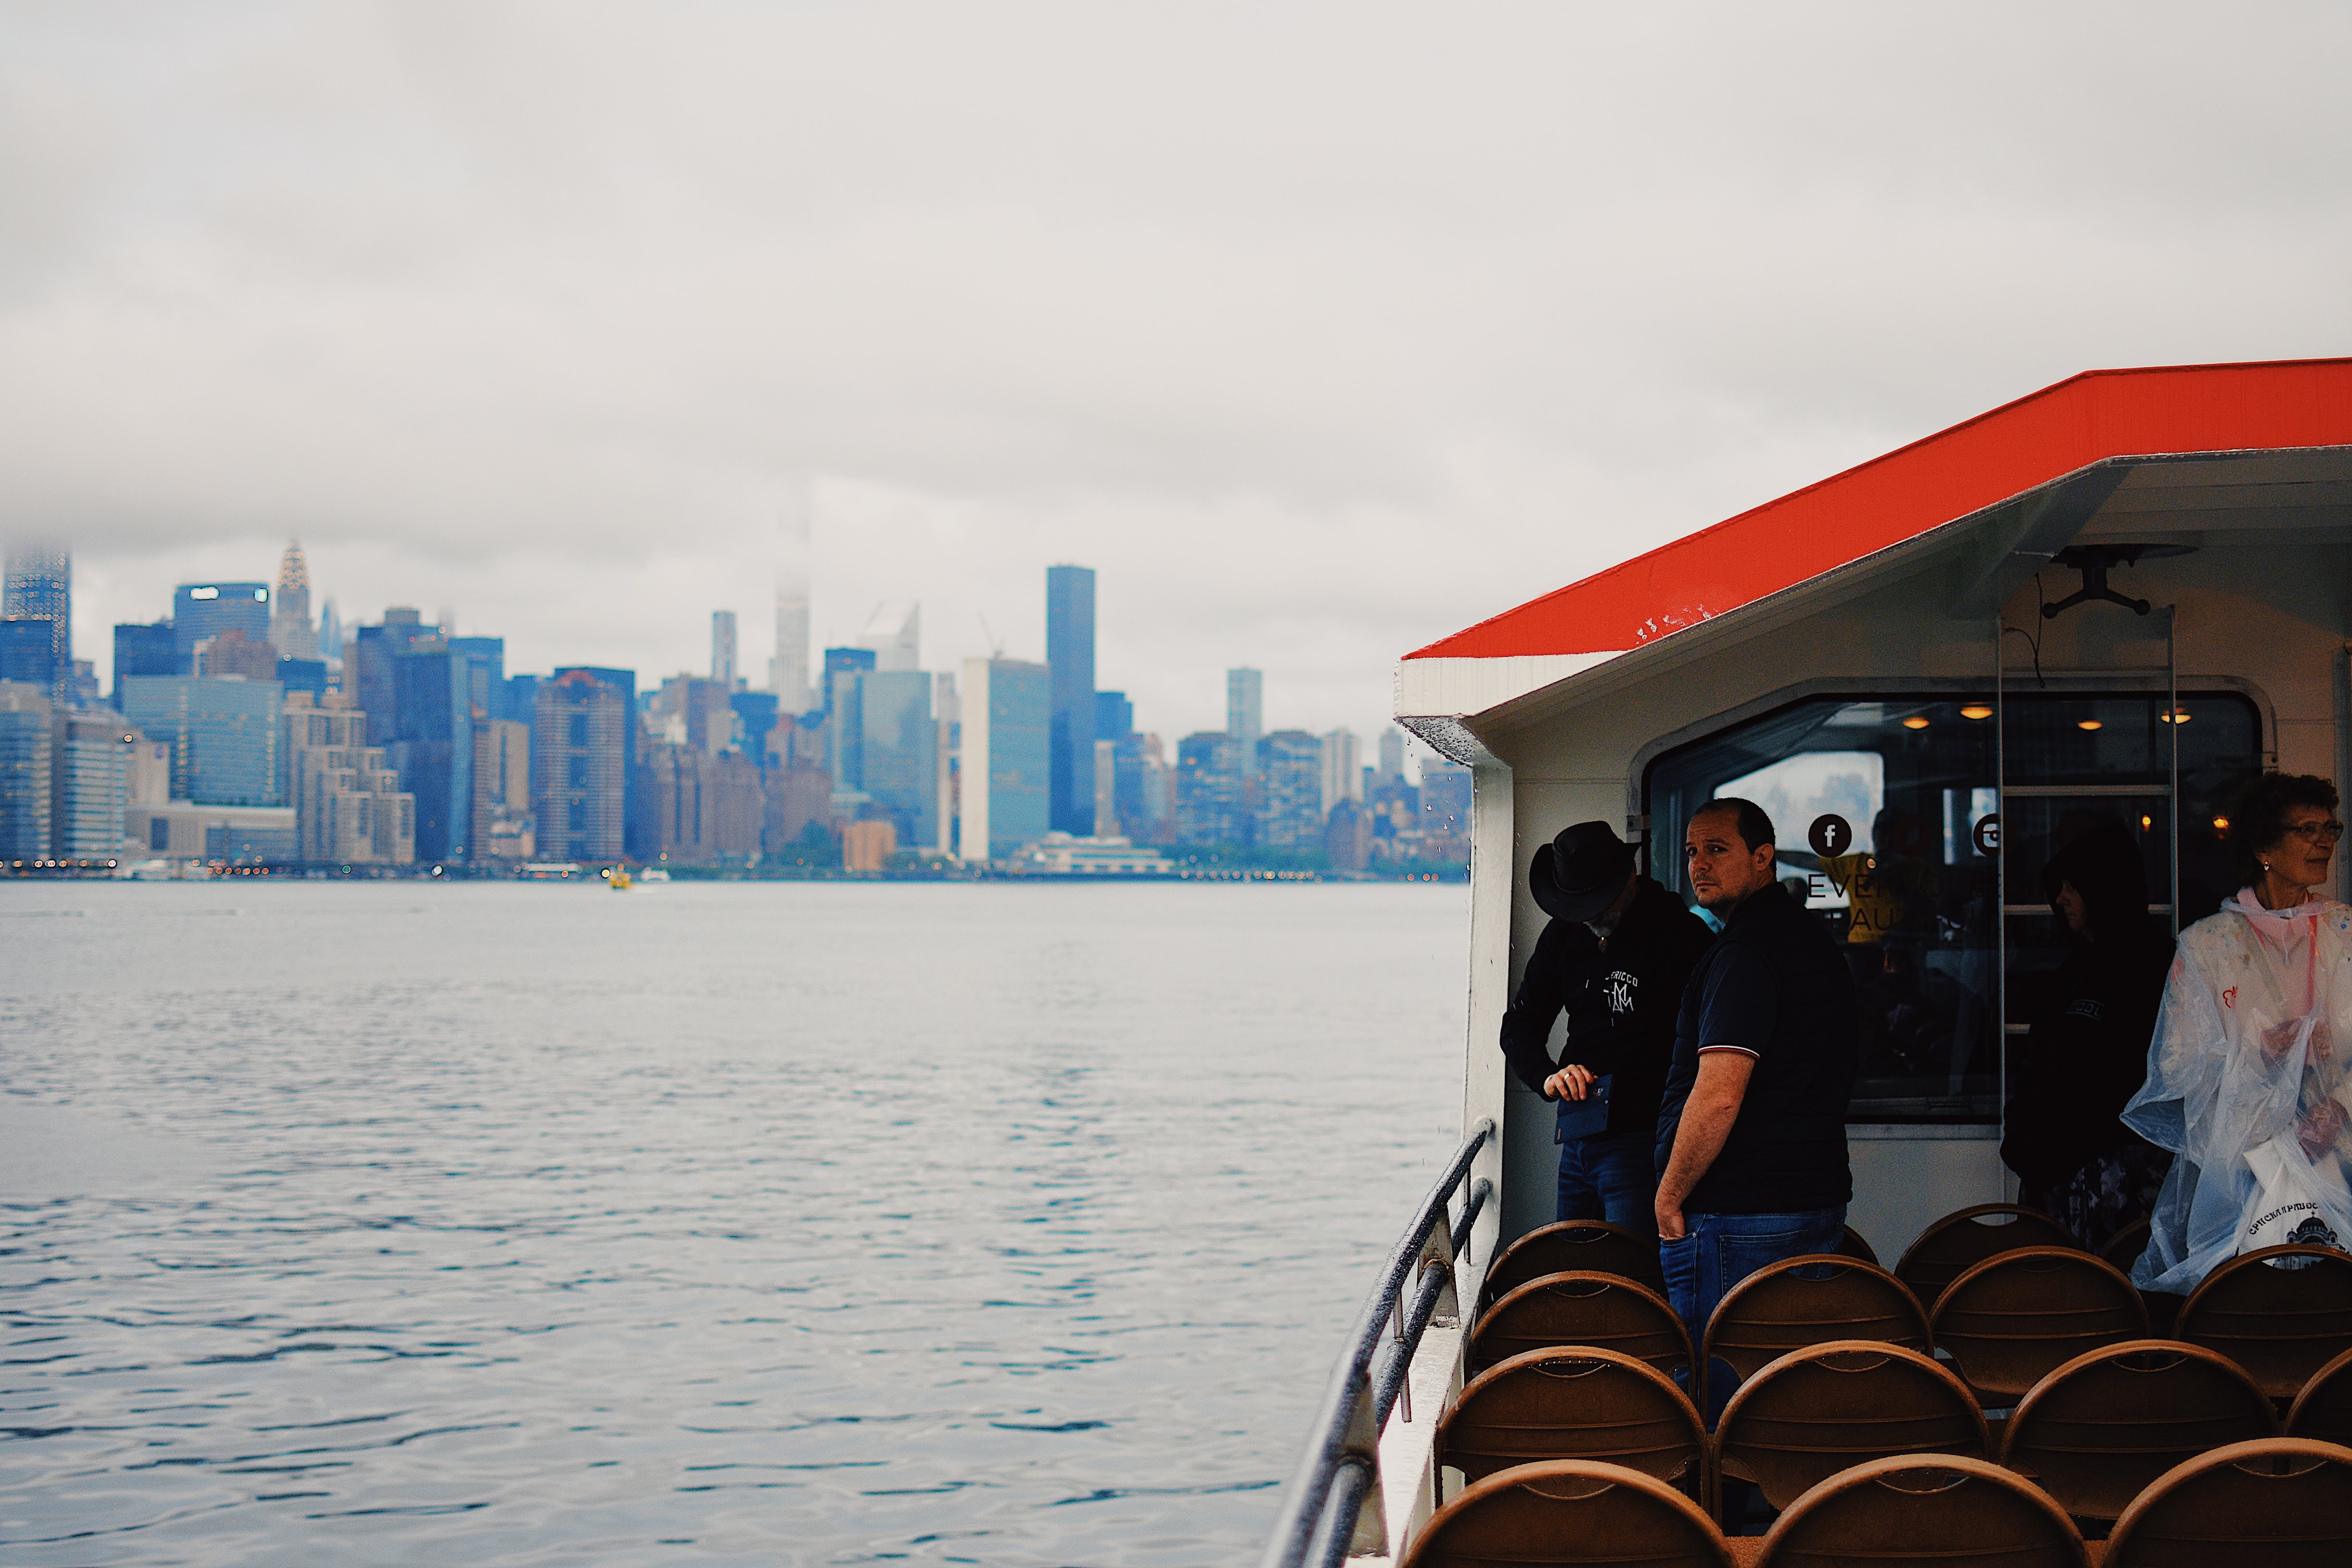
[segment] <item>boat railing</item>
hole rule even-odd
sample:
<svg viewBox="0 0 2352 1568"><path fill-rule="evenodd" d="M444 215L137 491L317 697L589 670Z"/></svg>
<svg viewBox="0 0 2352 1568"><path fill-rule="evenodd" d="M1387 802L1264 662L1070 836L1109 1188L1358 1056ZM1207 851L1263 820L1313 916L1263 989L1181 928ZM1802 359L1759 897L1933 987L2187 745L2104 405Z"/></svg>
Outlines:
<svg viewBox="0 0 2352 1568"><path fill-rule="evenodd" d="M1285 1491L1261 1568L1332 1568L1349 1555L1386 1554L1390 1542L1381 1480L1381 1436L1402 1393L1410 1401L1408 1379L1417 1350L1433 1321L1458 1327L1460 1316L1454 1265L1466 1252L1480 1212L1492 1195L1491 1183L1469 1177L1476 1154L1496 1131L1492 1119L1477 1122L1426 1195L1386 1260L1379 1280L1359 1313L1317 1414L1306 1451ZM1457 1191L1463 1195L1458 1216L1450 1212Z"/></svg>

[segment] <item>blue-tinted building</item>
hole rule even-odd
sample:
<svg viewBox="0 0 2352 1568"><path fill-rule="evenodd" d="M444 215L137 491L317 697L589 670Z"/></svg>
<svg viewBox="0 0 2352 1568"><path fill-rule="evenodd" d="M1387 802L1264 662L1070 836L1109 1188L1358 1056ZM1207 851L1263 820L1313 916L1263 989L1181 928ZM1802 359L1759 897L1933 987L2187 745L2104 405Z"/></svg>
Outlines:
<svg viewBox="0 0 2352 1568"><path fill-rule="evenodd" d="M1195 845L1234 845L1247 842L1250 834L1237 741L1226 731L1202 731L1181 738L1177 747L1176 806L1176 835L1179 842Z"/></svg>
<svg viewBox="0 0 2352 1568"><path fill-rule="evenodd" d="M502 684L498 701L492 705L491 716L496 719L530 724L535 722L537 691L542 678L531 675L514 675L508 677Z"/></svg>
<svg viewBox="0 0 2352 1568"><path fill-rule="evenodd" d="M50 844L52 706L46 690L29 683L0 682L0 861L32 860L47 857Z"/></svg>
<svg viewBox="0 0 2352 1568"><path fill-rule="evenodd" d="M471 856L474 658L434 639L415 646L394 660L394 740L385 747L387 759L399 773L403 790L415 795L415 847L421 861L463 861Z"/></svg>
<svg viewBox="0 0 2352 1568"><path fill-rule="evenodd" d="M173 620L175 647L182 668L186 668L196 643L231 630L240 631L250 643L268 645L271 612L269 585L261 582L185 584L175 588Z"/></svg>
<svg viewBox="0 0 2352 1568"><path fill-rule="evenodd" d="M61 549L43 546L21 546L11 551L6 557L4 580L0 580L0 619L47 621L51 644L49 692L57 699L67 697L73 669L70 631L71 610L71 569L69 553Z"/></svg>
<svg viewBox="0 0 2352 1568"><path fill-rule="evenodd" d="M962 763L958 855L966 860L1005 859L1050 831L1051 672L1046 665L1005 659L967 660L961 700Z"/></svg>
<svg viewBox="0 0 2352 1568"><path fill-rule="evenodd" d="M117 703L121 699L122 679L130 676L169 676L187 673L187 661L180 655L173 623L167 619L150 624L127 623L116 625L113 630L113 670Z"/></svg>
<svg viewBox="0 0 2352 1568"><path fill-rule="evenodd" d="M59 671L56 660L56 638L53 625L47 618L15 617L0 620L0 679L37 687L45 695L54 699L60 695Z"/></svg>
<svg viewBox="0 0 2352 1568"><path fill-rule="evenodd" d="M772 732L780 713L780 698L774 692L745 690L732 693L728 700L738 719L743 751L764 770L781 761L770 748Z"/></svg>
<svg viewBox="0 0 2352 1568"><path fill-rule="evenodd" d="M938 816L938 729L931 702L936 681L928 672L909 671L842 671L834 676L834 757L836 791L864 793L868 798L866 815L893 821L902 847L932 847L940 843Z"/></svg>
<svg viewBox="0 0 2352 1568"><path fill-rule="evenodd" d="M280 685L289 691L306 691L316 697L324 694L327 679L327 667L324 659L282 658L277 665L277 677Z"/></svg>
<svg viewBox="0 0 2352 1568"><path fill-rule="evenodd" d="M468 659L468 700L486 717L492 717L505 681L503 667L503 637L454 637L446 638L446 647Z"/></svg>
<svg viewBox="0 0 2352 1568"><path fill-rule="evenodd" d="M838 675L872 671L877 668L877 655L874 649L861 647L842 647L824 649L823 681L819 695L821 710L829 722L833 712L835 679Z"/></svg>
<svg viewBox="0 0 2352 1568"><path fill-rule="evenodd" d="M634 670L601 667L564 666L552 671L557 679L577 669L621 693L623 720L620 736L623 763L619 784L623 798L622 822L626 853L640 858L653 858L643 852L637 799L640 718ZM534 757L539 740L534 731Z"/></svg>
<svg viewBox="0 0 2352 1568"><path fill-rule="evenodd" d="M1094 762L1095 719L1096 574L1091 568L1057 564L1047 569L1046 652L1051 681L1050 741L1051 749L1050 806L1052 829L1084 836L1093 833L1095 814Z"/></svg>
<svg viewBox="0 0 2352 1568"><path fill-rule="evenodd" d="M1122 691L1097 691L1095 695L1093 736L1096 741L1122 742L1133 733L1133 705Z"/></svg>
<svg viewBox="0 0 2352 1568"><path fill-rule="evenodd" d="M361 710L368 715L368 744L387 747L395 740L394 661L419 642L438 637L438 628L423 624L418 611L412 607L388 607L381 623L357 626L352 638L350 658L343 674L342 689L354 697Z"/></svg>
<svg viewBox="0 0 2352 1568"><path fill-rule="evenodd" d="M171 746L171 791L173 797L209 805L269 806L280 805L278 756L281 741L282 688L275 681L255 681L234 677L129 677L118 684L123 715L150 739Z"/></svg>

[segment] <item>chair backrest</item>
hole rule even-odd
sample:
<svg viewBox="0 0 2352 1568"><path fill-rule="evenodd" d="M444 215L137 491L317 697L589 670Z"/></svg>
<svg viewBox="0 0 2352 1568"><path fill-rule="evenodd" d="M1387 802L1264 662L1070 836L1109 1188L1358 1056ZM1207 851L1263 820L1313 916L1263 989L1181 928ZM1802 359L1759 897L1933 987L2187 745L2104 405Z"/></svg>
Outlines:
<svg viewBox="0 0 2352 1568"><path fill-rule="evenodd" d="M2352 1447L2292 1437L2275 1437L2226 1446L2175 1467L2141 1493L2116 1523L2102 1560L2106 1568L2231 1568L2242 1563L2266 1568L2339 1568L2352 1557Z"/></svg>
<svg viewBox="0 0 2352 1568"><path fill-rule="evenodd" d="M1971 1267L1949 1286L1930 1311L1930 1329L1936 1346L1948 1353L1963 1378L1990 1405L2011 1405L2043 1377L2084 1352L2118 1342L2149 1337L2146 1307L2127 1279L2110 1265L2077 1248L2035 1247L1998 1255Z"/></svg>
<svg viewBox="0 0 2352 1568"><path fill-rule="evenodd" d="M2151 1234L2150 1221L2143 1218L2133 1222L2116 1233L2098 1250L2098 1256L2128 1276L2133 1266L2147 1248Z"/></svg>
<svg viewBox="0 0 2352 1568"><path fill-rule="evenodd" d="M2005 1568L2087 1568L2087 1554L2079 1532L2058 1505L2030 1482L1982 1459L1957 1456L1915 1455L1870 1461L1841 1472L1808 1491L1784 1512L1765 1539L1755 1563L1771 1568L1915 1568L1937 1563Z"/></svg>
<svg viewBox="0 0 2352 1568"><path fill-rule="evenodd" d="M1656 1237L1643 1236L1623 1226L1600 1221L1570 1220L1544 1226L1520 1237L1494 1259L1481 1290L1482 1304L1494 1302L1517 1287L1546 1275L1562 1272L1609 1273L1630 1279L1663 1295L1665 1289Z"/></svg>
<svg viewBox="0 0 2352 1568"><path fill-rule="evenodd" d="M2352 1258L2328 1247L2278 1247L2242 1255L2212 1270L2181 1307L2176 1337L2219 1352L2244 1368L2273 1399L2290 1400L2323 1365L2352 1346Z"/></svg>
<svg viewBox="0 0 2352 1568"><path fill-rule="evenodd" d="M1539 1568L1543 1565L1637 1563L1730 1568L1733 1561L1722 1536L1700 1508L1663 1482L1625 1467L1581 1460L1554 1460L1512 1467L1472 1484L1437 1510L1407 1546L1401 1568Z"/></svg>
<svg viewBox="0 0 2352 1568"><path fill-rule="evenodd" d="M1837 1251L1839 1256L1858 1258L1877 1267L1880 1260L1865 1237L1851 1226L1843 1226L1842 1237Z"/></svg>
<svg viewBox="0 0 2352 1568"><path fill-rule="evenodd" d="M2036 1480L2074 1516L2116 1520L2144 1489L2176 1466L2211 1448L2279 1434L2273 1405L2241 1369L2210 1351L2171 1341L2140 1340L2107 1346L2075 1358L2045 1377L2024 1396L2002 1431L2000 1463Z"/></svg>
<svg viewBox="0 0 2352 1568"><path fill-rule="evenodd" d="M2076 1240L2060 1222L2038 1211L2012 1205L1990 1204L1963 1208L1931 1224L1906 1249L1892 1272L1911 1289L1923 1306L1932 1309L1945 1289L1969 1268L2000 1253L2024 1247L2076 1247Z"/></svg>
<svg viewBox="0 0 2352 1568"><path fill-rule="evenodd" d="M1468 1369L1475 1373L1526 1352L1572 1345L1613 1349L1668 1373L1690 1364L1691 1351L1686 1331L1670 1306L1659 1294L1618 1275L1570 1270L1542 1277L1510 1291L1484 1312L1472 1330L1467 1354Z"/></svg>
<svg viewBox="0 0 2352 1568"><path fill-rule="evenodd" d="M1972 1394L1952 1373L1922 1352L1881 1342L1844 1341L1810 1346L1776 1359L1735 1392L1718 1421L1714 1450L1717 1473L1754 1481L1774 1509L1789 1508L1805 1492L1844 1468L1870 1460L1917 1452L1984 1458L1989 1454L1987 1424Z"/></svg>
<svg viewBox="0 0 2352 1568"><path fill-rule="evenodd" d="M1790 1351L1833 1341L1876 1341L1927 1351L1928 1344L1927 1315L1910 1293L1892 1274L1860 1259L1832 1255L1811 1255L1781 1261L1750 1274L1723 1297L1705 1331L1704 1358L1723 1360L1743 1379Z"/></svg>
<svg viewBox="0 0 2352 1568"><path fill-rule="evenodd" d="M1688 1398L1670 1377L1637 1359L1613 1350L1580 1346L1528 1352L1486 1369L1465 1386L1438 1421L1434 1440L1436 1465L1459 1468L1467 1482L1530 1461L1573 1458L1620 1465L1662 1480L1703 1479L1707 1441L1703 1422Z"/></svg>
<svg viewBox="0 0 2352 1568"><path fill-rule="evenodd" d="M2352 1350L2336 1356L2307 1381L2294 1401L2286 1421L2285 1435L2352 1446Z"/></svg>

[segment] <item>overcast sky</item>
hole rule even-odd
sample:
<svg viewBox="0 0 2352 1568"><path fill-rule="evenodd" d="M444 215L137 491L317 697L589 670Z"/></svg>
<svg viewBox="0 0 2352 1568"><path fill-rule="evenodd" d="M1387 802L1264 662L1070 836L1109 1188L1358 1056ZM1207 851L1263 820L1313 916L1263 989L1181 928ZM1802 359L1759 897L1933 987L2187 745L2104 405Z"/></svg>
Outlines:
<svg viewBox="0 0 2352 1568"><path fill-rule="evenodd" d="M1132 693L1141 726L1169 736L1223 725L1223 669L1262 667L1268 726L1376 727L1402 652L1603 566L2086 367L2352 353L2352 7L2022 5L1128 5L32 4L0 8L0 535L63 537L76 552L76 650L107 668L110 624L165 615L174 581L271 574L289 536L351 620L404 603L506 639L510 670L593 661L659 674L707 668L709 611L736 609L753 673L772 651L772 521L795 485L814 494L818 644L847 641L881 597L921 599L929 666L984 651L982 616L1014 656L1043 657L1043 569L1070 560L1100 571L1099 683Z"/></svg>

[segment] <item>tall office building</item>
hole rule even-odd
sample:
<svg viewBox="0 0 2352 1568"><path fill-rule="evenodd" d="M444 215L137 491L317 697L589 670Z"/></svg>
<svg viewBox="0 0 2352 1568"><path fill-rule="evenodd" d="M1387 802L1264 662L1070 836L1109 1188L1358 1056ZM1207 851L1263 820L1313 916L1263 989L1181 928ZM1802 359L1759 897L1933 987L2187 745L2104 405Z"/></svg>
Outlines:
<svg viewBox="0 0 2352 1568"><path fill-rule="evenodd" d="M54 699L64 699L72 672L71 631L71 568L69 553L61 548L24 544L11 549L5 558L5 586L0 586L0 618L15 620L47 619L51 646L51 694Z"/></svg>
<svg viewBox="0 0 2352 1568"><path fill-rule="evenodd" d="M1257 765L1258 742L1263 732L1263 673L1255 668L1237 668L1227 671L1227 733L1235 740L1240 767L1244 776L1255 776Z"/></svg>
<svg viewBox="0 0 2352 1568"><path fill-rule="evenodd" d="M999 658L974 658L965 661L961 689L960 822L957 853L965 861L1007 858L1050 830L1051 671L1046 665Z"/></svg>
<svg viewBox="0 0 2352 1568"><path fill-rule="evenodd" d="M877 606L854 645L875 653L875 669L893 673L911 672L919 668L919 603L908 600L886 600Z"/></svg>
<svg viewBox="0 0 2352 1568"><path fill-rule="evenodd" d="M920 670L843 671L835 676L833 725L836 796L863 795L860 808L866 816L886 818L895 824L897 843L911 848L943 847L938 812L939 728L933 709L934 677Z"/></svg>
<svg viewBox="0 0 2352 1568"><path fill-rule="evenodd" d="M278 683L231 677L128 677L121 684L120 698L124 716L151 740L169 742L172 748L172 798L210 805L277 807L281 804L278 762L281 734L282 689Z"/></svg>
<svg viewBox="0 0 2352 1568"><path fill-rule="evenodd" d="M66 680L61 678L57 665L54 624L45 616L0 620L0 680L37 687L54 700L63 700Z"/></svg>
<svg viewBox="0 0 2352 1568"><path fill-rule="evenodd" d="M626 778L634 757L627 738L635 726L632 674L628 689L583 666L561 670L538 687L530 768L540 855L582 862L615 862L624 857L627 800Z"/></svg>
<svg viewBox="0 0 2352 1568"><path fill-rule="evenodd" d="M265 641L248 638L243 631L233 628L198 641L190 653L190 674L200 677L236 676L257 680L275 679L280 660L277 650Z"/></svg>
<svg viewBox="0 0 2352 1568"><path fill-rule="evenodd" d="M393 660L394 720L386 752L401 777L403 789L415 796L415 853L422 861L461 862L470 858L475 809L473 773L476 714L487 715L488 686L480 683L481 702L475 701L480 657L462 651L436 637L417 641Z"/></svg>
<svg viewBox="0 0 2352 1568"><path fill-rule="evenodd" d="M1381 781L1401 783L1404 780L1405 732L1391 722L1382 730L1379 741L1379 776Z"/></svg>
<svg viewBox="0 0 2352 1568"><path fill-rule="evenodd" d="M173 622L176 651L185 669L196 643L230 630L239 631L252 643L268 643L271 618L269 585L256 582L184 584L174 589Z"/></svg>
<svg viewBox="0 0 2352 1568"><path fill-rule="evenodd" d="M289 543L281 560L267 638L283 658L311 660L320 658L319 631L310 616L310 584L306 560L298 541Z"/></svg>
<svg viewBox="0 0 2352 1568"><path fill-rule="evenodd" d="M1323 748L1320 739L1301 730L1274 731L1259 741L1259 785L1255 805L1255 838L1258 843L1273 847L1299 850L1319 847L1325 820L1321 803Z"/></svg>
<svg viewBox="0 0 2352 1568"><path fill-rule="evenodd" d="M388 606L380 624L356 626L351 647L351 662L343 672L341 689L367 716L371 745L389 745L395 740L396 714L394 661L415 644L438 637L440 628L423 624L419 611L410 606Z"/></svg>
<svg viewBox="0 0 2352 1568"><path fill-rule="evenodd" d="M739 685L739 658L737 616L732 610L719 610L712 613L710 679L720 683L730 694Z"/></svg>
<svg viewBox="0 0 2352 1568"><path fill-rule="evenodd" d="M475 858L524 859L530 858L531 843L530 816L532 805L529 767L530 729L526 722L488 717L475 722L473 778L474 818L471 839Z"/></svg>
<svg viewBox="0 0 2352 1568"><path fill-rule="evenodd" d="M1232 845L1246 842L1249 828L1243 810L1244 790L1236 741L1226 731L1201 731L1182 738L1178 743L1175 784L1175 839L1181 843L1195 845Z"/></svg>
<svg viewBox="0 0 2352 1568"><path fill-rule="evenodd" d="M115 705L120 706L122 679L133 675L173 675L188 673L184 665L180 662L173 625L168 619L150 624L133 623L116 624L112 636Z"/></svg>
<svg viewBox="0 0 2352 1568"><path fill-rule="evenodd" d="M317 634L320 658L333 665L340 664L343 657L346 634L334 600L330 596L322 602L318 616Z"/></svg>
<svg viewBox="0 0 2352 1568"><path fill-rule="evenodd" d="M845 673L874 670L877 665L877 656L870 649L855 647L837 647L824 651L822 684L814 707L830 723L836 698L836 681Z"/></svg>
<svg viewBox="0 0 2352 1568"><path fill-rule="evenodd" d="M559 678L578 669L620 692L622 702L621 738L623 759L620 785L622 791L621 852L645 858L646 854L630 837L638 820L636 810L637 766L643 725L636 695L635 671L616 667L559 667L553 673ZM534 747L533 766L536 771L539 740L534 723ZM541 823L542 847L549 829Z"/></svg>
<svg viewBox="0 0 2352 1568"><path fill-rule="evenodd" d="M382 748L367 745L367 715L352 708L340 693L324 704L305 694L289 694L285 713L291 797L297 818L297 858L306 862L345 865L403 865L414 862L415 798L403 789Z"/></svg>
<svg viewBox="0 0 2352 1568"><path fill-rule="evenodd" d="M1052 829L1082 836L1092 834L1094 826L1093 774L1096 664L1096 574L1093 569L1072 565L1049 566L1046 585L1046 653L1052 679L1051 774Z"/></svg>
<svg viewBox="0 0 2352 1568"><path fill-rule="evenodd" d="M1334 730L1320 738L1320 810L1326 816L1340 800L1360 800L1362 796L1362 773L1358 736L1349 730Z"/></svg>
<svg viewBox="0 0 2352 1568"><path fill-rule="evenodd" d="M790 498L781 513L777 531L778 563L775 611L775 652L769 664L769 688L777 695L782 712L797 715L815 705L810 683L810 595L811 501L804 487Z"/></svg>
<svg viewBox="0 0 2352 1568"><path fill-rule="evenodd" d="M670 743L689 746L702 753L714 755L738 743L738 721L730 689L717 679L681 675L666 679L648 702L648 716L656 731Z"/></svg>
<svg viewBox="0 0 2352 1568"><path fill-rule="evenodd" d="M100 861L116 858L123 846L126 807L131 804L131 785L136 750L144 738L121 716L103 710L79 712L58 710L52 715L51 854L58 859Z"/></svg>
<svg viewBox="0 0 2352 1568"><path fill-rule="evenodd" d="M32 683L0 680L0 861L28 861L47 858L51 838L50 807L52 795L51 744L53 707L47 691Z"/></svg>

